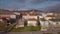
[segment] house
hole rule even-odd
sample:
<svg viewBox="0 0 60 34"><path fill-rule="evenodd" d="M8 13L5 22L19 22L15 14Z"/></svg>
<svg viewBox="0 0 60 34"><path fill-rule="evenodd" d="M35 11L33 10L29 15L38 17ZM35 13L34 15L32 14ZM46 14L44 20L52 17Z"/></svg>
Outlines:
<svg viewBox="0 0 60 34"><path fill-rule="evenodd" d="M16 18L18 14L19 17L20 13L14 12L7 12L9 11L0 13L0 17L5 23L10 24L11 24L15 22L17 18ZM4 20L5 19L7 20Z"/></svg>
<svg viewBox="0 0 60 34"><path fill-rule="evenodd" d="M47 13L42 13L42 16L45 17L46 17Z"/></svg>
<svg viewBox="0 0 60 34"><path fill-rule="evenodd" d="M39 15L39 19L41 18L45 18L43 16Z"/></svg>
<svg viewBox="0 0 60 34"><path fill-rule="evenodd" d="M51 22L49 22L45 19L44 18L40 18L39 22L40 20L41 31L47 31L49 28L49 23Z"/></svg>
<svg viewBox="0 0 60 34"><path fill-rule="evenodd" d="M36 18L37 20L37 16L35 12L33 11L28 12L30 13L24 12L22 12L22 14L23 18L27 19L32 18Z"/></svg>
<svg viewBox="0 0 60 34"><path fill-rule="evenodd" d="M40 21L41 29L41 31L47 31L49 27L49 22L47 21Z"/></svg>
<svg viewBox="0 0 60 34"><path fill-rule="evenodd" d="M51 26L56 26L56 22L49 20Z"/></svg>
<svg viewBox="0 0 60 34"><path fill-rule="evenodd" d="M31 18L27 20L27 26L37 26L37 19Z"/></svg>
<svg viewBox="0 0 60 34"><path fill-rule="evenodd" d="M60 19L50 19L50 22L54 25L58 25L56 24L60 25Z"/></svg>
<svg viewBox="0 0 60 34"><path fill-rule="evenodd" d="M16 17L14 13L1 13L0 16L3 17L10 18L15 18ZM12 17L12 16L13 16L14 17Z"/></svg>
<svg viewBox="0 0 60 34"><path fill-rule="evenodd" d="M31 12L27 15L28 20L27 18L27 21L28 25L26 26L37 26L37 16L35 12L33 11Z"/></svg>
<svg viewBox="0 0 60 34"><path fill-rule="evenodd" d="M37 20L37 16L34 11L32 11L28 13L26 12L22 12L22 14L23 18L27 20L27 26L32 26L30 25L35 26L36 26Z"/></svg>
<svg viewBox="0 0 60 34"><path fill-rule="evenodd" d="M52 12L48 12L45 14L49 15L53 15L53 13Z"/></svg>
<svg viewBox="0 0 60 34"><path fill-rule="evenodd" d="M43 12L41 13L44 19L47 15L53 15L53 13L51 12Z"/></svg>
<svg viewBox="0 0 60 34"><path fill-rule="evenodd" d="M56 17L53 15L47 15L45 18L46 20L53 19Z"/></svg>
<svg viewBox="0 0 60 34"><path fill-rule="evenodd" d="M28 16L28 18L33 18L37 19L37 16L35 12L30 12Z"/></svg>
<svg viewBox="0 0 60 34"><path fill-rule="evenodd" d="M23 18L27 19L27 17L28 17L26 12L23 12L21 13Z"/></svg>

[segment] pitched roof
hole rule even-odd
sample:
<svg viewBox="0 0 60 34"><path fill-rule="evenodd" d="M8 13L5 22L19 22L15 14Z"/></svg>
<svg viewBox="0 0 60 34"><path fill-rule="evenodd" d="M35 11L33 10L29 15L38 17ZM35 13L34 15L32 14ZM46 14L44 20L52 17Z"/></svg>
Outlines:
<svg viewBox="0 0 60 34"><path fill-rule="evenodd" d="M36 21L38 20L34 18L30 18L30 19L27 20L29 21Z"/></svg>
<svg viewBox="0 0 60 34"><path fill-rule="evenodd" d="M55 22L56 21L60 21L60 19L48 19Z"/></svg>
<svg viewBox="0 0 60 34"><path fill-rule="evenodd" d="M25 12L20 13L24 16L26 16L28 14Z"/></svg>
<svg viewBox="0 0 60 34"><path fill-rule="evenodd" d="M8 16L0 16L0 18L11 18Z"/></svg>
<svg viewBox="0 0 60 34"><path fill-rule="evenodd" d="M48 15L45 17L56 17L53 15Z"/></svg>

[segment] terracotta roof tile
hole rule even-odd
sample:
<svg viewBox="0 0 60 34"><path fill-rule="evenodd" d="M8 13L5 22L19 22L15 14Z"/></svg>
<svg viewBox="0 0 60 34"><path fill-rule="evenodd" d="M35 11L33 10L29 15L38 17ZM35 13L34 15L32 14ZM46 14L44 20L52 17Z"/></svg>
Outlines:
<svg viewBox="0 0 60 34"><path fill-rule="evenodd" d="M56 17L53 15L48 15L45 17Z"/></svg>
<svg viewBox="0 0 60 34"><path fill-rule="evenodd" d="M28 19L28 21L37 21L37 19L31 18L32 19Z"/></svg>

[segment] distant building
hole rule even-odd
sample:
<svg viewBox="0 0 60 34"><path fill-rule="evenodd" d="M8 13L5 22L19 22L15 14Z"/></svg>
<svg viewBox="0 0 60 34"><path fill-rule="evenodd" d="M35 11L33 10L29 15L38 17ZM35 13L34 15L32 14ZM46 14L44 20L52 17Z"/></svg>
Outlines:
<svg viewBox="0 0 60 34"><path fill-rule="evenodd" d="M1 13L0 16L2 18L16 18L16 15L13 13Z"/></svg>

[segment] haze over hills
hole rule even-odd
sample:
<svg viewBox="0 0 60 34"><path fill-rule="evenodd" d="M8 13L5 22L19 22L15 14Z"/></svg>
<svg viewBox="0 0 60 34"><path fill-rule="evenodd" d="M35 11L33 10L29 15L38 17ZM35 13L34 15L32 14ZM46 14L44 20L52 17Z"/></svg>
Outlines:
<svg viewBox="0 0 60 34"><path fill-rule="evenodd" d="M34 10L35 11L43 12L43 11L35 9L32 9L28 10L19 10L19 11L29 11L27 12L32 11ZM0 13L2 11L10 11L8 10L0 9ZM18 10L12 10L15 11L17 11L18 13Z"/></svg>
<svg viewBox="0 0 60 34"><path fill-rule="evenodd" d="M35 9L43 11L50 11L54 10L52 11L59 10L60 12L60 0L0 0L0 9L3 9L11 11L18 10L18 11L25 10Z"/></svg>
<svg viewBox="0 0 60 34"><path fill-rule="evenodd" d="M26 10L22 10L18 11L18 10L11 11L2 9L0 9L0 12L28 12L32 11L39 12L60 12L60 10L56 10L48 11L43 11L35 9Z"/></svg>

